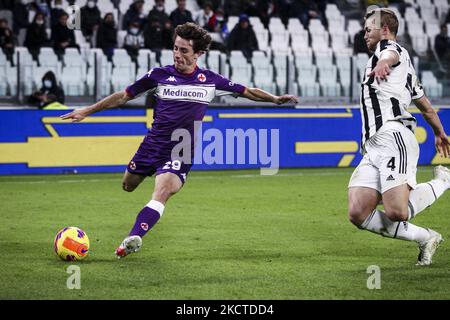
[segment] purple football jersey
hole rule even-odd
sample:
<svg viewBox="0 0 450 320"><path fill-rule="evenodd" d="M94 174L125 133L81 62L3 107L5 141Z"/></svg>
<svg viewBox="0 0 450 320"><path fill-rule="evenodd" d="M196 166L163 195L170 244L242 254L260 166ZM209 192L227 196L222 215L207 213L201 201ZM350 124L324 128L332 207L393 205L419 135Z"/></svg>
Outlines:
<svg viewBox="0 0 450 320"><path fill-rule="evenodd" d="M172 148L180 142L171 140L172 132L177 129L185 129L190 132L192 141L191 150L192 158L194 150L194 121L202 121L208 105L216 96L229 95L238 96L244 92L245 87L239 84L235 84L224 77L209 70L197 67L192 74L185 74L179 73L172 64L171 66L159 67L154 68L141 78L126 88L127 94L132 98L146 93L153 94L156 99L154 106L154 121L140 147L141 151L145 150L149 158L155 162L170 160Z"/></svg>

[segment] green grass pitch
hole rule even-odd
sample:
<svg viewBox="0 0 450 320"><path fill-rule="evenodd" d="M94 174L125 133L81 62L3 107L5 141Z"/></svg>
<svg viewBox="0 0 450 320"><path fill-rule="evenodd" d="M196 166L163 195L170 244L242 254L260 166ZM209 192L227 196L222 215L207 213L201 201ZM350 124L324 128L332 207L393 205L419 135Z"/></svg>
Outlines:
<svg viewBox="0 0 450 320"><path fill-rule="evenodd" d="M118 261L112 252L126 235L134 222L137 212L149 201L153 188L153 178L148 179L132 194L121 190L121 174L0 177L0 299L277 299L450 299L450 245L444 242L438 250L431 267L415 267L418 249L414 243L386 238L355 228L347 220L347 184L353 168L341 169L317 169L283 170L275 176L260 176L258 171L191 172L184 189L169 201L162 219L145 237L141 252ZM88 233L91 245L90 254L86 260L76 263L81 269L81 290L68 290L65 284L69 275L66 270L72 263L60 261L53 252L53 240L56 232L64 226L78 226ZM436 229L447 239L450 235L450 195L448 191L438 202L414 219L414 223ZM367 289L367 267L378 265L381 271L381 290ZM417 182L428 181L432 176L432 167L420 167Z"/></svg>

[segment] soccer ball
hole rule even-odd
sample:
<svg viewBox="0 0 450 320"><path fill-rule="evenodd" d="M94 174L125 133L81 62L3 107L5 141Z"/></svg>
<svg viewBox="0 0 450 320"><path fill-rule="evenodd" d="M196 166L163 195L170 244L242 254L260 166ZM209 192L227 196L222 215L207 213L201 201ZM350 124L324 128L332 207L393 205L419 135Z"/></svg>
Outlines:
<svg viewBox="0 0 450 320"><path fill-rule="evenodd" d="M84 231L76 227L65 227L57 233L54 242L54 251L62 260L69 261L83 260L88 254L89 246L89 241L88 237Z"/></svg>

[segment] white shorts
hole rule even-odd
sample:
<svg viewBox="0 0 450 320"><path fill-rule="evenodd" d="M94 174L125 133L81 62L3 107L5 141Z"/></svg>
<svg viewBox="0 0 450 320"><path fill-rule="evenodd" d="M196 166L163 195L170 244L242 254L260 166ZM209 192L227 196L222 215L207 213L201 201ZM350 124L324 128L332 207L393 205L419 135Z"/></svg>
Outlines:
<svg viewBox="0 0 450 320"><path fill-rule="evenodd" d="M414 133L399 122L395 121L387 121L380 129L377 133L366 142L365 147L366 153L358 166L353 173L349 183L348 187L366 187L374 189L382 194L387 191L393 188L407 183L413 190L416 186L416 182L417 164L419 156L419 147Z"/></svg>

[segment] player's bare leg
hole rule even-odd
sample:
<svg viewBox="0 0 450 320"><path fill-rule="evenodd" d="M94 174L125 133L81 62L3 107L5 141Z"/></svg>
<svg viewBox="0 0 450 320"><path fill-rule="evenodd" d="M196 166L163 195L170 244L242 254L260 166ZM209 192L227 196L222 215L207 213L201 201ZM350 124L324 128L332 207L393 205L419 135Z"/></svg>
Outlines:
<svg viewBox="0 0 450 320"><path fill-rule="evenodd" d="M131 173L126 170L123 177L122 183L122 187L124 191L130 192L134 191L145 178L145 176Z"/></svg>
<svg viewBox="0 0 450 320"><path fill-rule="evenodd" d="M151 201L141 210L136 219L136 221L128 237L124 239L120 246L116 249L115 253L118 258L124 257L131 253L139 251L142 245L142 237L155 225L162 215L164 210L165 205L169 198L180 190L183 185L179 177L175 173L167 172L156 176L155 181L155 186Z"/></svg>
<svg viewBox="0 0 450 320"><path fill-rule="evenodd" d="M348 190L348 212L349 220L355 225L360 228L363 223L376 208L379 203L381 199L381 196L377 190L371 188L363 187L350 187Z"/></svg>

